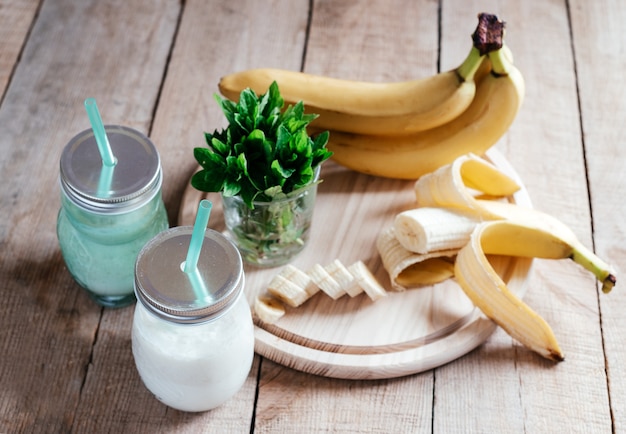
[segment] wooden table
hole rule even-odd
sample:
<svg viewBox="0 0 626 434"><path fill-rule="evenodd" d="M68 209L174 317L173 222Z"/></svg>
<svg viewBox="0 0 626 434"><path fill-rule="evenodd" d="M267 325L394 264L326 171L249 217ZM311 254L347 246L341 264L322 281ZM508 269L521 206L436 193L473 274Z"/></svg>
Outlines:
<svg viewBox="0 0 626 434"><path fill-rule="evenodd" d="M220 76L236 70L268 66L371 81L390 81L420 77L455 67L467 52L478 12L494 12L508 23L506 39L526 80L526 100L513 126L495 147L517 169L535 206L568 223L584 243L614 264L620 277L626 266L625 179L622 165L626 159L626 87L623 76L626 65L626 4L614 0L528 1L324 0L226 1L204 0L0 0L0 291L0 432L233 432L364 432L387 433L422 432L531 432L626 432L626 338L626 296L619 283L610 295L600 294L594 278L570 261L536 261L525 300L553 326L567 360L555 365L526 350L499 328L481 347L448 364L422 373L395 379L355 381L316 376L287 368L257 355L246 384L234 398L214 411L194 415L175 411L159 403L142 385L129 348L133 308L107 309L95 305L70 277L60 254L55 232L56 214L59 207L58 162L62 148L74 134L90 126L81 102L88 96L96 97L105 121L135 127L152 137L162 156L165 180L163 192L171 223L176 224L182 194L195 167L191 149L203 145L203 134L225 123L212 97Z"/></svg>

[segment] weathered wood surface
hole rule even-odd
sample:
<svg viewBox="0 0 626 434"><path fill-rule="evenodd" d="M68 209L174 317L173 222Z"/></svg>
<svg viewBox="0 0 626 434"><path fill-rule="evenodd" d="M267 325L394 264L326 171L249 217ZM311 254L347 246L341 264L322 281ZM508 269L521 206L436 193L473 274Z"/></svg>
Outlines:
<svg viewBox="0 0 626 434"><path fill-rule="evenodd" d="M191 149L203 144L203 132L221 126L223 119L212 97L221 74L263 65L349 78L388 81L423 76L454 67L466 53L478 11L495 12L508 22L507 41L528 85L525 103L511 130L496 146L521 176L535 206L564 220L586 244L614 263L619 276L626 267L624 188L626 89L619 74L626 68L626 36L621 28L626 20L626 5L618 1L412 1L300 1L104 0L0 0L0 292L0 432L626 432L626 384L623 307L626 301L620 282L611 295L600 294L592 277L569 261L537 261L525 300L550 322L567 358L556 366L527 351L498 329L481 347L456 361L424 373L392 380L358 381L329 379L295 371L257 356L245 386L230 402L211 412L196 415L170 410L154 399L140 383L130 351L131 308L113 310L96 307L70 277L60 255L55 232L56 215L59 205L58 160L64 144L89 124L81 102L88 96L96 97L105 122L126 124L150 135L162 155L165 179L163 191L171 222L176 222L182 193L195 166ZM364 231L379 229L360 221Z"/></svg>

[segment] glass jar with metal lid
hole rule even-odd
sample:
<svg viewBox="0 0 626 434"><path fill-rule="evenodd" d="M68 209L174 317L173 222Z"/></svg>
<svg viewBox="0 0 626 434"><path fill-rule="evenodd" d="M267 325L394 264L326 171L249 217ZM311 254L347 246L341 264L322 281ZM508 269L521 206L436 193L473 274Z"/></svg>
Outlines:
<svg viewBox="0 0 626 434"><path fill-rule="evenodd" d="M137 260L135 270L135 290L137 299L132 328L132 350L136 366L144 385L164 404L183 411L204 411L217 407L233 396L243 385L250 371L254 353L254 336L251 312L243 291L244 275L241 257L234 245L220 233L210 229L205 230L202 250L199 255L196 274L188 274L183 270L193 228L188 226L172 228L159 234L142 249Z"/></svg>
<svg viewBox="0 0 626 434"><path fill-rule="evenodd" d="M127 127L107 125L105 129L112 150L117 160L114 166L104 166L92 129L86 130L76 135L64 148L60 161L61 206L57 220L57 234L62 254L68 269L72 276L98 304L111 307L120 307L135 301L133 286L135 260L142 247L158 233L168 228L167 213L161 197L162 172L159 155L155 146L143 133Z"/></svg>

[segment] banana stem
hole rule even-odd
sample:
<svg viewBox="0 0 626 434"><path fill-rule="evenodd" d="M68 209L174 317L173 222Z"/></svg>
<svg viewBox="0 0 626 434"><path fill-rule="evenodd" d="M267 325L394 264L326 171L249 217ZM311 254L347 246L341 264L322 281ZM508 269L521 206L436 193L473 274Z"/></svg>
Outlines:
<svg viewBox="0 0 626 434"><path fill-rule="evenodd" d="M502 49L505 24L504 22L499 20L496 15L484 13L480 13L478 16L479 22L475 31L472 35L473 44L479 51L482 56L492 51Z"/></svg>
<svg viewBox="0 0 626 434"><path fill-rule="evenodd" d="M501 48L495 51L488 53L488 57L491 63L492 67L492 73L498 76L504 76L509 75L510 70L513 66L507 55L506 51Z"/></svg>
<svg viewBox="0 0 626 434"><path fill-rule="evenodd" d="M616 277L610 266L601 259L590 250L581 244L573 246L572 253L570 257L572 260L594 274L598 280L602 283L602 289L603 293L609 293L616 283Z"/></svg>
<svg viewBox="0 0 626 434"><path fill-rule="evenodd" d="M484 59L484 55L480 54L479 50L473 46L469 54L460 66L456 70L461 82L467 81L471 81L473 79L474 75L479 68L481 64Z"/></svg>

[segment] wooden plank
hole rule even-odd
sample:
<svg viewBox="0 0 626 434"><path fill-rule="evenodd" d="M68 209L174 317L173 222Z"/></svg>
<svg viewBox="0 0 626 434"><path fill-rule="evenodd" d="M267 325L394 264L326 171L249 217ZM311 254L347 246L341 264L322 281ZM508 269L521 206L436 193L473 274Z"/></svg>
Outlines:
<svg viewBox="0 0 626 434"><path fill-rule="evenodd" d="M102 310L92 302L71 278L63 264L55 234L56 214L59 207L58 163L61 150L72 136L90 125L82 104L85 96L97 97L105 122L127 124L147 133L177 19L178 2L113 2L58 0L48 0L43 5L0 109L0 151L3 157L0 168L3 184L0 195L0 277L3 300L0 309L0 328L7 331L0 334L2 393L0 397L0 432L70 432L82 393L97 390L105 391L113 383L111 378L90 375L90 382L84 384L87 372L91 369L90 360ZM102 338L96 364L116 366L120 372L132 372L127 365L120 366L115 357L120 351L107 352L109 340ZM116 346L127 350L128 323L123 323L113 334ZM105 326L99 332L101 337L111 331ZM94 409L85 401L83 410L90 412ZM95 409L107 414L107 405Z"/></svg>
<svg viewBox="0 0 626 434"><path fill-rule="evenodd" d="M254 395L257 379L259 358L255 357L250 373L244 385L236 395L221 406L208 412L200 413L182 412L166 406L156 399L152 393L145 388L136 370L131 348L130 331L132 325L133 307L112 311L107 310L103 316L81 401L72 429L76 432L143 432L147 433L160 432L193 433L248 432L252 420Z"/></svg>
<svg viewBox="0 0 626 434"><path fill-rule="evenodd" d="M314 376L285 368L263 358L255 433L298 432L377 433L431 432L430 420L432 389L431 374L427 373L390 380L365 380L361 381L341 380Z"/></svg>
<svg viewBox="0 0 626 434"><path fill-rule="evenodd" d="M623 166L626 159L626 152L624 148L626 109L626 84L619 78L626 65L626 60L623 54L626 49L626 35L623 30L623 24L626 20L626 10L623 3L618 1L605 0L591 3L576 1L571 3L572 32L579 87L583 130L592 209L594 246L597 253L615 266L618 278L616 289L608 295L600 294L601 315L613 425L613 432L626 432L626 372L623 368L626 352L624 345L624 332L626 324L623 308L626 303L626 294L623 290L624 276L626 269L626 230L624 194L626 187L626 179Z"/></svg>
<svg viewBox="0 0 626 434"><path fill-rule="evenodd" d="M285 0L277 2L220 1L188 0L185 5L150 136L159 149L162 159L165 181L163 189L164 199L174 225L183 192L196 165L193 155L193 147L204 146L204 131L210 131L223 125L225 119L213 97L221 75L237 70L265 66L300 69L309 7L308 2ZM255 356L255 363L245 384L238 394L222 406L207 413L190 415L168 409L142 388L127 353L120 363L133 372L122 394L130 400L118 404L119 415L108 415L107 423L119 432L156 432L174 429L178 432L249 432L253 417L259 358ZM128 325L129 319L107 311L103 324L110 324L112 333L120 334ZM111 368L101 367L99 378L112 377ZM99 426L87 420L81 431L87 432ZM83 419L89 419L89 408L84 407ZM215 211L211 218L211 224L220 218ZM101 399L97 405L104 407L107 401Z"/></svg>
<svg viewBox="0 0 626 434"><path fill-rule="evenodd" d="M225 117L212 96L218 91L217 85L221 76L239 70L258 67L277 67L295 70L300 70L308 15L308 1L301 0L296 2L254 3L239 1L188 2L185 7L186 13L178 36L151 134L161 153L164 175L163 195L169 212L171 224L175 224L182 197L190 176L197 167L192 148L205 146L204 133L225 126Z"/></svg>
<svg viewBox="0 0 626 434"><path fill-rule="evenodd" d="M610 432L611 424L594 279L570 261L535 261L535 271L525 299L552 327L565 353L566 361L557 365L545 361L521 347L501 331L493 335L486 345L462 360L437 370L435 420L435 431L544 432L555 426L569 432L582 432L593 426L600 432ZM526 81L526 99L518 118L508 133L497 145L519 173L527 187L535 207L551 213L571 226L585 244L590 245L591 234L575 81L565 4L557 1L528 4L523 2L475 2L445 1L443 5L443 64L451 67L463 51L455 45L459 29L472 30L467 22L471 10L493 12L508 22L506 40ZM575 387L566 386L573 378L577 378ZM460 378L473 378L470 382L456 380ZM472 416L464 411L472 405Z"/></svg>
<svg viewBox="0 0 626 434"><path fill-rule="evenodd" d="M0 0L0 102L11 77L28 33L35 18L40 1L38 0Z"/></svg>
<svg viewBox="0 0 626 434"><path fill-rule="evenodd" d="M278 367L273 363L263 360L256 420L256 432L331 432L424 432L430 430L433 382L432 372L392 381L387 380L355 382L320 378ZM432 2L316 1L313 10L311 31L307 46L305 72L345 78L386 82L428 76L436 71L437 55L437 4ZM369 235L355 244L349 243L342 247L340 235L329 247L328 257L321 257L320 262L340 256L369 255L372 250L374 236ZM349 189L361 189L372 182L373 178L361 175ZM378 206L374 194L370 203L359 204L365 209ZM355 222L367 230L367 221ZM389 406L389 399L395 399Z"/></svg>

